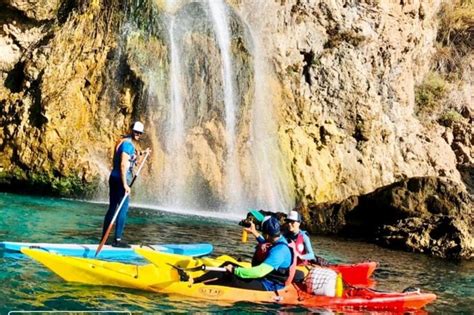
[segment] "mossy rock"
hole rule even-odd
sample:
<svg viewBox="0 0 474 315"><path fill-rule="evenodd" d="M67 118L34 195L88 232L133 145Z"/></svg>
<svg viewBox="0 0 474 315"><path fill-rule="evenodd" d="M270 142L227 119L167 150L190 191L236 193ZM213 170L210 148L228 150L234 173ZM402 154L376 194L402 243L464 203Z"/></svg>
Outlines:
<svg viewBox="0 0 474 315"><path fill-rule="evenodd" d="M88 198L93 196L99 185L99 178L97 177L92 180L92 182L87 182L78 176L77 175L63 176L60 175L56 176L51 173L43 172L39 172L25 171L19 168L16 168L11 171L0 171L0 189L3 191L8 191L18 193L37 194L61 197Z"/></svg>
<svg viewBox="0 0 474 315"><path fill-rule="evenodd" d="M447 83L442 76L434 72L430 72L426 77L422 84L416 87L415 92L415 100L417 107L417 113L426 112L432 112L441 107L440 101L445 97L448 91L448 87Z"/></svg>
<svg viewBox="0 0 474 315"><path fill-rule="evenodd" d="M460 122L463 120L463 116L459 113L453 110L449 110L444 112L443 112L439 118L438 121L441 125L448 127L452 126L455 123Z"/></svg>

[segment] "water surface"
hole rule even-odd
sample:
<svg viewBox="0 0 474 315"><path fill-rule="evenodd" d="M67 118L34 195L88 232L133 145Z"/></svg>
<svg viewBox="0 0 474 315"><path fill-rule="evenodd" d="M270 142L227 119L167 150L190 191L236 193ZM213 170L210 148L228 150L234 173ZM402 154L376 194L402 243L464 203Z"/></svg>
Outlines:
<svg viewBox="0 0 474 315"><path fill-rule="evenodd" d="M0 315L13 310L114 310L150 313L157 312L227 312L258 313L322 311L291 307L250 303L224 304L218 305L205 301L119 288L90 286L66 282L37 263L27 258L19 259L0 253ZM474 313L474 262L457 263L429 257L423 255L387 250L371 244L324 237L311 237L316 254L335 262L356 262L368 259L380 262L380 268L374 273L378 289L400 291L409 286L416 286L438 295L438 300L425 309L430 313ZM34 242L71 243L97 243L101 233L101 226L107 205L67 200L16 195L0 193L0 240ZM214 245L215 255L228 254L249 259L253 249L252 243L240 244L240 228L236 223L224 219L209 218L193 215L185 215L131 207L125 233L125 239L131 243L181 243L208 242Z"/></svg>

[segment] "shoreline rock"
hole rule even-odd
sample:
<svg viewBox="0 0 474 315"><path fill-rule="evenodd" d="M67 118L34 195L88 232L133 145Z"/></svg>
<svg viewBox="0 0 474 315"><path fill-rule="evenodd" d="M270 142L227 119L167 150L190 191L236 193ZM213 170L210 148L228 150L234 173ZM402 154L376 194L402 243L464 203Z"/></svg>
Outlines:
<svg viewBox="0 0 474 315"><path fill-rule="evenodd" d="M452 259L472 259L474 255L473 218L473 198L459 185L449 180L438 177L415 177L402 180L387 186L382 187L368 194L350 197L338 203L311 204L300 208L305 219L307 231L314 234L330 234L362 239L373 242L386 247L424 253L434 256Z"/></svg>

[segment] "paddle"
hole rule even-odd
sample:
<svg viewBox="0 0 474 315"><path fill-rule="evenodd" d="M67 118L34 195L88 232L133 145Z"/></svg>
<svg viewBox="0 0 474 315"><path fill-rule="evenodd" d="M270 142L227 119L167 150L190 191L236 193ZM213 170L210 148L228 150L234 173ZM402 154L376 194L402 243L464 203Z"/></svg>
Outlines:
<svg viewBox="0 0 474 315"><path fill-rule="evenodd" d="M226 272L227 270L227 269L223 267L213 267L205 265L201 265L199 266L188 268L182 268L175 266L172 267L183 269L181 270L187 271L191 271L191 272L203 270L201 271L209 271Z"/></svg>
<svg viewBox="0 0 474 315"><path fill-rule="evenodd" d="M167 263L168 265L177 270L181 281L187 281L191 278L190 277L187 273L187 271L193 272L202 270L203 271L209 271L226 272L227 270L226 268L222 267L212 267L204 265L202 265L194 267L187 268L179 267L169 263Z"/></svg>
<svg viewBox="0 0 474 315"><path fill-rule="evenodd" d="M117 217L125 201L129 194L130 193L126 193L115 211L114 215L107 229L105 234L104 234L98 247L95 254L95 257L97 257L108 238L109 235ZM132 187L141 170L144 165L145 162L149 155L150 151L148 150L147 149L145 156L132 180L130 185L128 186Z"/></svg>

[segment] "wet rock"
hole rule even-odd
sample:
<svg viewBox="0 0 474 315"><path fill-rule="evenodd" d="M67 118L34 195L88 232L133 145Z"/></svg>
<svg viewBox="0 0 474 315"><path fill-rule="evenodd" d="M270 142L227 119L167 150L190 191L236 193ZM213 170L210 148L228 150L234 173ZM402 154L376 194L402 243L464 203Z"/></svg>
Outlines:
<svg viewBox="0 0 474 315"><path fill-rule="evenodd" d="M382 187L371 193L359 196L353 196L339 203L309 205L308 209L301 211L306 219L307 230L315 233L336 234L367 239L388 247L426 253L440 257L458 259L472 259L474 251L473 223L473 198L459 185L451 181L437 177L417 177L403 180L387 186Z"/></svg>
<svg viewBox="0 0 474 315"><path fill-rule="evenodd" d="M62 1L60 0L6 0L5 3L12 8L16 9L29 18L40 21L45 20L50 20L55 18L61 6Z"/></svg>

